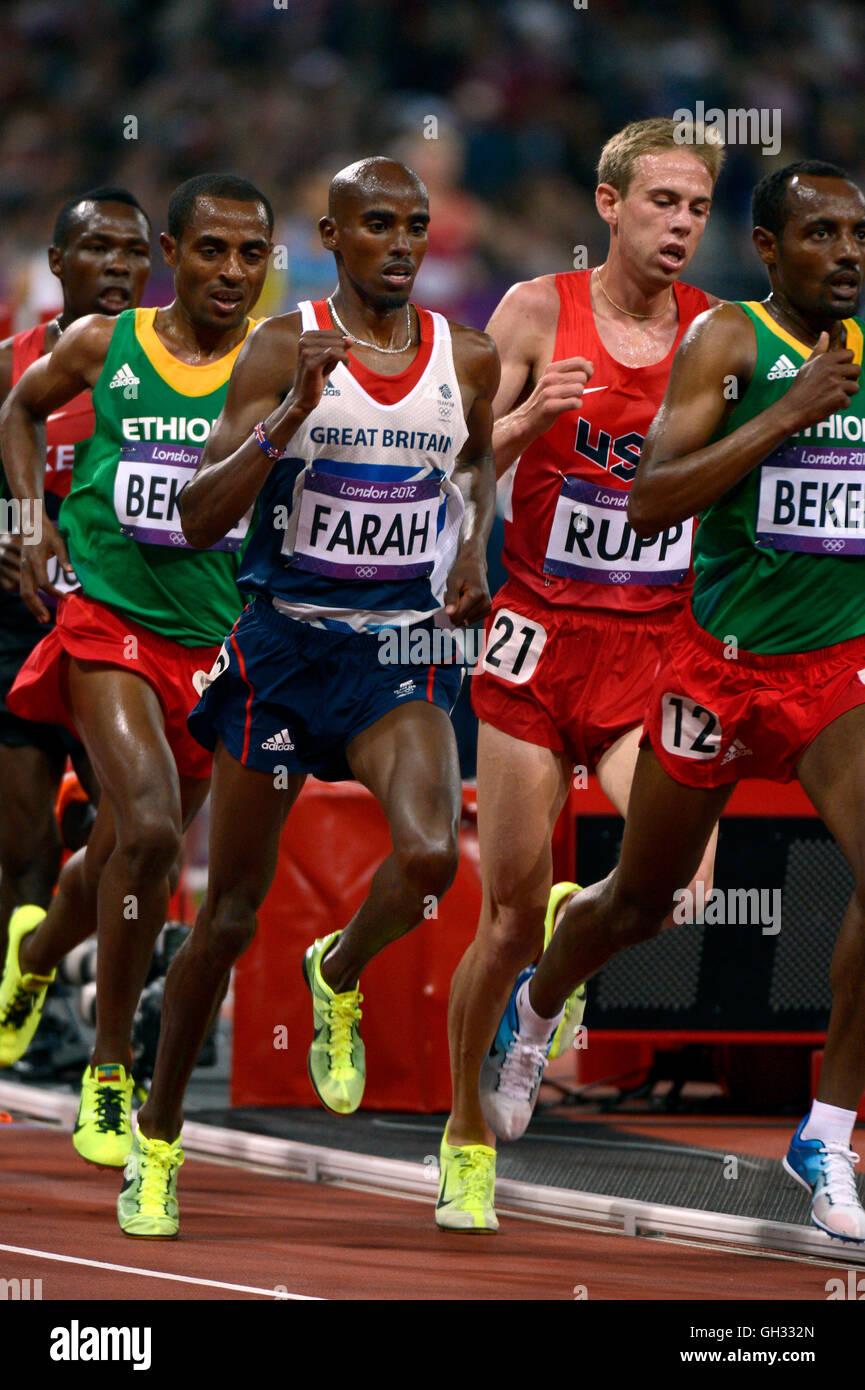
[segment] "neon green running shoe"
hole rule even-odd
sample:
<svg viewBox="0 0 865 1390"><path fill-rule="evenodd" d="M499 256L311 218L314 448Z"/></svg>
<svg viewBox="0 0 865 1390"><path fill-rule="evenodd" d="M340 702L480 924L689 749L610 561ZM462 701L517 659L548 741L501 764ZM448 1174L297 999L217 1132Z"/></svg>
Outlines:
<svg viewBox="0 0 865 1390"><path fill-rule="evenodd" d="M56 970L46 977L21 972L19 961L19 949L22 938L34 930L46 915L45 910L35 905L18 907L11 915L8 926L8 943L2 980L0 984L0 1066L10 1066L24 1054L38 1027L49 985L54 981Z"/></svg>
<svg viewBox="0 0 865 1390"><path fill-rule="evenodd" d="M87 1161L100 1166L124 1167L132 1146L131 1111L133 1080L121 1063L86 1066L83 1076L81 1098L72 1142L79 1155Z"/></svg>
<svg viewBox="0 0 865 1390"><path fill-rule="evenodd" d="M494 1206L496 1149L483 1144L453 1146L448 1143L446 1126L440 1149L440 1182L435 1214L436 1223L440 1228L457 1231L497 1231L499 1225Z"/></svg>
<svg viewBox="0 0 865 1390"><path fill-rule="evenodd" d="M314 1037L308 1053L308 1071L313 1087L324 1106L336 1114L349 1114L357 1109L362 1098L365 1084L365 1050L358 1031L363 996L356 989L339 994L334 993L321 977L321 960L340 934L336 932L314 942L305 953L303 961L304 977L313 999Z"/></svg>
<svg viewBox="0 0 865 1390"><path fill-rule="evenodd" d="M177 1197L177 1173L184 1160L179 1138L173 1142L147 1139L139 1127L126 1161L122 1187L117 1199L117 1214L120 1227L127 1236L169 1239L177 1236L179 1228L179 1211Z"/></svg>
<svg viewBox="0 0 865 1390"><path fill-rule="evenodd" d="M586 1003L586 986L584 981L572 993L566 1001L563 1016L553 1036L547 1055L548 1060L552 1060L561 1056L572 1046L578 1029L582 1021ZM564 881L553 885L550 895L544 923L544 950L548 946L554 932L557 914L564 899L582 890L580 884Z"/></svg>

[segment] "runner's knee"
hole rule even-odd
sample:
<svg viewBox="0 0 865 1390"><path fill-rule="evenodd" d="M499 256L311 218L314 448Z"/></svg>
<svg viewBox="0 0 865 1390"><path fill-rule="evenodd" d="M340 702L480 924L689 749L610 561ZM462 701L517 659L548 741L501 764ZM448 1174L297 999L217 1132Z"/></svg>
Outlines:
<svg viewBox="0 0 865 1390"><path fill-rule="evenodd" d="M494 906L490 921L479 931L485 954L492 959L498 967L513 975L529 964L540 954L543 944L543 927L546 903L517 902L505 904L499 903Z"/></svg>
<svg viewBox="0 0 865 1390"><path fill-rule="evenodd" d="M252 944L257 928L257 904L247 889L234 889L220 894L207 924L206 937L202 933L201 939L209 959L222 968L228 968Z"/></svg>
<svg viewBox="0 0 865 1390"><path fill-rule="evenodd" d="M414 837L396 848L397 863L402 874L422 895L440 898L452 884L456 873L458 861L458 848L456 836L448 832L443 832L435 837Z"/></svg>
<svg viewBox="0 0 865 1390"><path fill-rule="evenodd" d="M607 920L618 950L652 939L660 932L664 919L673 906L672 896L668 902L660 898L638 897L614 889L610 896Z"/></svg>
<svg viewBox="0 0 865 1390"><path fill-rule="evenodd" d="M148 875L163 876L168 874L180 851L181 837L179 829L170 817L163 813L141 808L118 827L117 840L117 851L126 860L128 872L134 876Z"/></svg>

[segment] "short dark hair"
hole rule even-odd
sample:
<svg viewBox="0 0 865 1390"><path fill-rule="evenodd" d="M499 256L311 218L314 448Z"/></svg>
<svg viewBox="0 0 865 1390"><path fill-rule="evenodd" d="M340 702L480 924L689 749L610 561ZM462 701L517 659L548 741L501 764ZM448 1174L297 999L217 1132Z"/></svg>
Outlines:
<svg viewBox="0 0 865 1390"><path fill-rule="evenodd" d="M244 178L228 173L210 173L193 177L177 187L171 195L168 206L168 234L177 241L193 219L197 197L204 196L231 199L237 201L258 203L265 209L269 233L273 231L274 217L270 200L253 184Z"/></svg>
<svg viewBox="0 0 865 1390"><path fill-rule="evenodd" d="M777 236L782 232L789 215L788 184L790 179L801 174L822 177L830 177L850 181L847 173L837 165L816 159L808 159L792 162L768 174L757 184L752 196L752 219L754 227L761 227Z"/></svg>
<svg viewBox="0 0 865 1390"><path fill-rule="evenodd" d="M66 249L77 209L85 202L110 203L119 203L134 207L142 214L150 232L151 224L149 216L134 195L127 189L111 186L101 186L70 197L61 207L56 218L53 233L52 244L62 250Z"/></svg>

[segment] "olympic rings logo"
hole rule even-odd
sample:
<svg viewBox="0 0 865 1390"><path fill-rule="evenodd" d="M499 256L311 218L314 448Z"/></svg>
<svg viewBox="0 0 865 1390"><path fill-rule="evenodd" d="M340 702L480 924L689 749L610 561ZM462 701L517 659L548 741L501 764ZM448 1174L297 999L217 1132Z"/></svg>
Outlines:
<svg viewBox="0 0 865 1390"><path fill-rule="evenodd" d="M822 541L822 545L825 550L836 553L842 551L845 547L845 541L837 538L827 538Z"/></svg>
<svg viewBox="0 0 865 1390"><path fill-rule="evenodd" d="M173 545L185 545L185 538L182 533L172 532L170 535L170 540Z"/></svg>
<svg viewBox="0 0 865 1390"><path fill-rule="evenodd" d="M358 567L356 573L358 578L366 579L375 577L377 573L377 567L366 566L362 567Z"/></svg>
<svg viewBox="0 0 865 1390"><path fill-rule="evenodd" d="M628 583L631 577L630 572L626 571L610 571L610 579L612 583L621 584Z"/></svg>

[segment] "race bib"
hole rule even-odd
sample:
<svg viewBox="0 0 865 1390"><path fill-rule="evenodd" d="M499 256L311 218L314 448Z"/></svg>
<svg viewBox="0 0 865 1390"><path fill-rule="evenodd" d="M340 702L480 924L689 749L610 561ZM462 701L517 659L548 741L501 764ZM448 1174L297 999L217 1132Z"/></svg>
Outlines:
<svg viewBox="0 0 865 1390"><path fill-rule="evenodd" d="M661 741L666 751L682 758L704 760L716 757L720 750L722 735L721 723L717 714L689 698L668 691L662 698L662 720Z"/></svg>
<svg viewBox="0 0 865 1390"><path fill-rule="evenodd" d="M195 692L199 697L203 696L206 690L229 668L230 658L226 641L220 648L214 663L209 672L199 669L193 673L192 682Z"/></svg>
<svg viewBox="0 0 865 1390"><path fill-rule="evenodd" d="M126 441L117 468L114 486L114 506L122 534L138 542L180 548L190 548L181 530L178 502L179 493L193 475L200 459L201 449L192 445L150 441ZM239 549L246 533L246 518L210 549L233 551Z"/></svg>
<svg viewBox="0 0 865 1390"><path fill-rule="evenodd" d="M757 544L777 550L850 555L865 555L865 450L844 445L822 445L809 443L786 445L773 453L761 467L755 537Z"/></svg>
<svg viewBox="0 0 865 1390"><path fill-rule="evenodd" d="M434 476L412 481L382 481L352 477L317 467L305 474L292 557L297 568L339 579L408 579L429 575L433 570L437 547L437 521L441 497L440 484ZM288 537L282 548L288 549Z"/></svg>
<svg viewBox="0 0 865 1390"><path fill-rule="evenodd" d="M533 675L547 638L546 630L542 625L510 610L502 608L498 610L491 623L481 662L481 669L490 672L511 683L520 684L527 682Z"/></svg>
<svg viewBox="0 0 865 1390"><path fill-rule="evenodd" d="M80 584L74 573L70 575L62 568L58 559L55 555L51 555L48 559L46 567L48 582L60 592L56 595L40 590L40 595L47 607L52 609L56 608L60 597L80 589Z"/></svg>
<svg viewBox="0 0 865 1390"><path fill-rule="evenodd" d="M621 584L675 584L686 576L690 562L693 523L690 519L647 538L640 538L626 520L628 493L573 478L564 478L557 503L544 564L544 573L596 583Z"/></svg>

